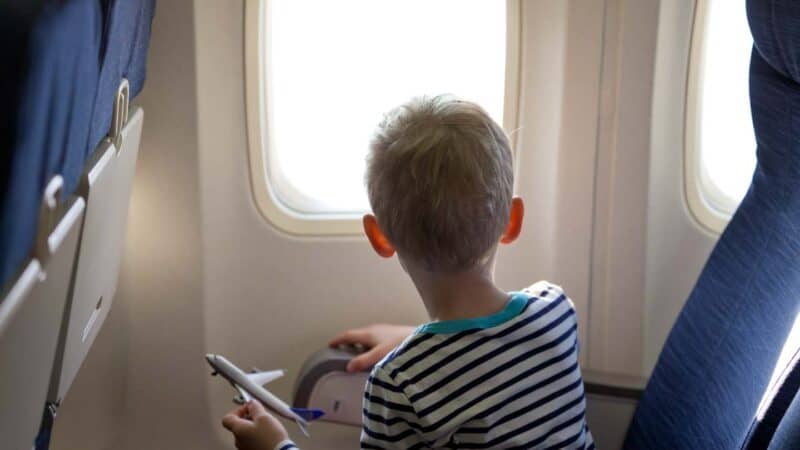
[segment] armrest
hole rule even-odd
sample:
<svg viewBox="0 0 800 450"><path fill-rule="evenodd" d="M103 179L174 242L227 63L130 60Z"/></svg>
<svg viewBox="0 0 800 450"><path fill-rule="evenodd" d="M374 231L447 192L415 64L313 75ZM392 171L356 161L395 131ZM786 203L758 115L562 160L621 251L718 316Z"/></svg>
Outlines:
<svg viewBox="0 0 800 450"><path fill-rule="evenodd" d="M335 349L325 348L311 355L304 364L296 380L293 401L294 407L322 409L326 414L319 420L357 426L361 427L362 417L362 406L363 392L369 373L365 372L357 373L347 373L346 368L347 363L358 353L355 349Z"/></svg>
<svg viewBox="0 0 800 450"><path fill-rule="evenodd" d="M590 370L582 370L586 394L590 394L630 399L639 401L648 380L642 377L601 372Z"/></svg>
<svg viewBox="0 0 800 450"><path fill-rule="evenodd" d="M622 448L626 434L646 384L646 378L583 370L584 384L587 397L587 421L598 448Z"/></svg>

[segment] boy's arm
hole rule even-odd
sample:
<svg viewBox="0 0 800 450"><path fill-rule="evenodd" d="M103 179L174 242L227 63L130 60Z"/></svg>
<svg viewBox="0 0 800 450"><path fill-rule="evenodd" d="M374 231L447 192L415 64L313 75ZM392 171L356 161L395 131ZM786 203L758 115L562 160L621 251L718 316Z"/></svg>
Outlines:
<svg viewBox="0 0 800 450"><path fill-rule="evenodd" d="M408 326L381 324L375 324L362 328L349 330L333 338L329 343L330 347L336 347L344 345L357 345L365 347L367 351L356 356L347 365L348 372L357 372L369 370L414 332L415 328Z"/></svg>
<svg viewBox="0 0 800 450"><path fill-rule="evenodd" d="M361 445L361 449L408 449L426 443L420 434L421 428L415 411L404 392L397 384L382 368L376 367L372 372L365 389L363 407Z"/></svg>

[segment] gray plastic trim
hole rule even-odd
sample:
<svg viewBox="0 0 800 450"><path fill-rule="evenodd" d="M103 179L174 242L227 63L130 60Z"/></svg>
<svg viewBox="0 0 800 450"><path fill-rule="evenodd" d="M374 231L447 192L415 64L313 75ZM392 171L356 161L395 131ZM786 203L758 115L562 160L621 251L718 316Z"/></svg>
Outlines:
<svg viewBox="0 0 800 450"><path fill-rule="evenodd" d="M305 408L309 407L309 403L314 387L323 377L331 372L346 372L346 368L347 364L357 353L353 351L326 348L314 353L303 365L296 381L293 399L293 406L298 407Z"/></svg>

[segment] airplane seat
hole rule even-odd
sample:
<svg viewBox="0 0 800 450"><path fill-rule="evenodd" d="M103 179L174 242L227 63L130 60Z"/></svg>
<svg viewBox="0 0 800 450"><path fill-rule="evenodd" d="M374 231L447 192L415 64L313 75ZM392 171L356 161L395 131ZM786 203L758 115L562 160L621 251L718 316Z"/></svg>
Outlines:
<svg viewBox="0 0 800 450"><path fill-rule="evenodd" d="M800 395L796 395L792 402L788 408L784 417L779 423L768 448L772 450L787 450L796 449L800 447L800 419Z"/></svg>
<svg viewBox="0 0 800 450"><path fill-rule="evenodd" d="M92 269L96 278L115 281L119 257L131 179L141 125L141 111L128 110L129 99L140 90L144 79L144 63L153 8L153 0L30 0L0 4L0 40L7 44L0 47L0 145L5 149L0 156L0 368L0 434L3 448L23 449L32 447L45 411L52 416L55 410L45 407L48 399L64 392L53 388L61 376L71 328L83 325L78 341L87 348L103 319L93 316L73 319L77 306L91 302L92 306L111 302L75 297L76 278L82 267ZM111 39L115 34L115 22L133 23L118 40L131 48L121 53ZM101 249L106 246L105 268L86 247ZM91 188L100 179L114 179L105 185L106 196ZM100 232L89 228L91 217L111 229ZM116 20L117 10L126 10L134 19Z"/></svg>
<svg viewBox="0 0 800 450"><path fill-rule="evenodd" d="M4 44L0 52L3 58L0 94L4 100L0 105L0 137L4 150L1 155L0 218L0 285L6 286L30 256L36 233L40 201L46 185L54 175L61 175L65 181L60 200L64 200L77 186L87 150L90 121L99 72L98 64L100 40L103 28L100 5L97 1L74 1L58 7L54 3L40 0L24 4L5 2L0 18Z"/></svg>
<svg viewBox="0 0 800 450"><path fill-rule="evenodd" d="M695 286L670 333L639 404L625 442L626 449L722 448L800 448L796 430L800 427L797 394L797 365L791 365L800 347L796 334L800 309L800 204L800 68L800 5L785 0L747 0L748 16L755 42L750 71L751 106L757 143L757 164L749 190L712 252ZM765 420L764 410L773 412L770 420ZM790 403L787 411L779 405Z"/></svg>

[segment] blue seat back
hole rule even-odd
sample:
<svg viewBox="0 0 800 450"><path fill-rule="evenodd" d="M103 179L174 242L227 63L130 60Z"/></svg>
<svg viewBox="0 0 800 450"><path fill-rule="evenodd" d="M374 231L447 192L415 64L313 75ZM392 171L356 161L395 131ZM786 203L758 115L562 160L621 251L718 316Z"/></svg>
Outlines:
<svg viewBox="0 0 800 450"><path fill-rule="evenodd" d="M116 0L107 0L102 65L92 117L90 140L95 146L105 137L110 128L113 102L121 79L128 78L131 97L135 98L143 88L146 72L146 57L149 44L150 30L155 8L155 0L138 0L134 1ZM94 147L87 150L93 151Z"/></svg>
<svg viewBox="0 0 800 450"><path fill-rule="evenodd" d="M12 280L14 275L30 256L37 227L38 209L44 187L53 175L60 174L65 180L62 198L74 193L87 161L109 130L115 96L122 77L129 80L131 97L135 97L143 87L146 71L146 57L156 0L26 0L0 4L0 40L8 45L0 45L0 57L4 63L0 67L0 148L4 149L0 157L0 290Z"/></svg>
<svg viewBox="0 0 800 450"><path fill-rule="evenodd" d="M774 373L785 369L776 365L785 345L797 345L786 340L800 312L800 65L800 2L785 0L748 0L748 14L755 41L750 70L750 97L757 142L757 165L749 191L716 245L666 342L636 413L626 440L625 449L746 448L753 429L759 424L758 411Z"/></svg>
<svg viewBox="0 0 800 450"><path fill-rule="evenodd" d="M28 2L12 2L0 8L0 41L0 52L4 62L0 71L0 124L0 142L2 146L0 184L0 286L6 283L30 255L37 227L38 209L44 187L53 175L61 174L65 181L64 195L73 191L77 185L82 170L89 141L89 128L99 75L99 52L103 27L102 12L97 0L51 1L32 0Z"/></svg>

